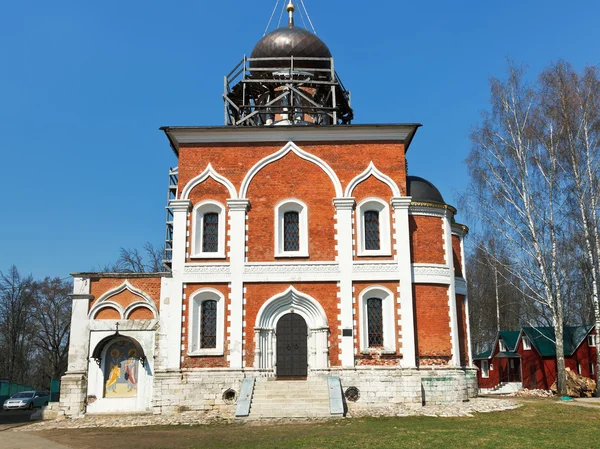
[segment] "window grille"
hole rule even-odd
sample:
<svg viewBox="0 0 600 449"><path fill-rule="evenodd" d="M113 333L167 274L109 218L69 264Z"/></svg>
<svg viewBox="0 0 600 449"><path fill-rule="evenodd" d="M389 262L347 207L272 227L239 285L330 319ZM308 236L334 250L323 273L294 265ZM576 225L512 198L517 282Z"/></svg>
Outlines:
<svg viewBox="0 0 600 449"><path fill-rule="evenodd" d="M211 300L207 300L202 303L201 318L201 348L216 348L217 318L217 301Z"/></svg>
<svg viewBox="0 0 600 449"><path fill-rule="evenodd" d="M300 247L299 222L299 213L294 211L289 212L284 212L284 251L299 251Z"/></svg>
<svg viewBox="0 0 600 449"><path fill-rule="evenodd" d="M383 327L382 300L378 298L371 298L367 300L368 335L368 347L383 347Z"/></svg>
<svg viewBox="0 0 600 449"><path fill-rule="evenodd" d="M203 219L203 252L218 252L218 234L219 222L218 224L219 217L219 213L205 213Z"/></svg>
<svg viewBox="0 0 600 449"><path fill-rule="evenodd" d="M369 210L364 213L365 229L365 250L380 250L380 234L379 211Z"/></svg>

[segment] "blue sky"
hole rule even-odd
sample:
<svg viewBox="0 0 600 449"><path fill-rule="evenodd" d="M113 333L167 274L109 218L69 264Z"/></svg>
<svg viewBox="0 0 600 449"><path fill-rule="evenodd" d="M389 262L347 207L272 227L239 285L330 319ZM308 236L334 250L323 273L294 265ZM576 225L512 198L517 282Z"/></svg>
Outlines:
<svg viewBox="0 0 600 449"><path fill-rule="evenodd" d="M159 126L168 125L222 125L222 79L262 36L276 0L212 2L206 0L89 2L85 1L4 0L0 20L0 100L1 164L0 189L5 197L0 222L0 272L15 264L24 274L67 277L69 272L89 270L117 259L120 247L141 248L146 241L162 244L168 168L178 164ZM441 1L329 1L304 0L318 34L331 49L344 84L352 91L356 123L423 123L408 153L409 173L424 177L437 184L448 203L456 203L456 194L468 185L464 162L470 148L469 133L489 99L488 77L504 75L506 58L528 65L531 77L559 57L573 63L577 69L598 63L600 2L590 1ZM468 216L457 217L468 224Z"/></svg>

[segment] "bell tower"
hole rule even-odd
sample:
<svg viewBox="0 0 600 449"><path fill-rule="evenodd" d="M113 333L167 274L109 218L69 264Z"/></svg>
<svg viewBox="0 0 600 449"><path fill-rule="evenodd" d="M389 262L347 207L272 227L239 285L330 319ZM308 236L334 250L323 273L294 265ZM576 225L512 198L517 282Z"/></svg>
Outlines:
<svg viewBox="0 0 600 449"><path fill-rule="evenodd" d="M288 25L277 29L265 35L255 46L250 57L245 57L224 79L224 105L225 125L234 126L326 125L351 124L353 117L353 111L350 104L350 92L346 90L335 70L334 60L329 49L321 39L306 29L295 26L294 17L295 7L291 0L286 7L288 14Z"/></svg>

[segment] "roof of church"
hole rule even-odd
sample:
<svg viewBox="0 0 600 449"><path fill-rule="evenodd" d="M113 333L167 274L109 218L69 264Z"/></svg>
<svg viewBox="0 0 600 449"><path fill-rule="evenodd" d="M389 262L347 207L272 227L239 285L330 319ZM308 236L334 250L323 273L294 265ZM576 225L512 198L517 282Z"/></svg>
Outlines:
<svg viewBox="0 0 600 449"><path fill-rule="evenodd" d="M407 176L407 194L412 197L412 201L417 202L423 202L445 204L445 202L439 190L429 181L423 178L415 176Z"/></svg>

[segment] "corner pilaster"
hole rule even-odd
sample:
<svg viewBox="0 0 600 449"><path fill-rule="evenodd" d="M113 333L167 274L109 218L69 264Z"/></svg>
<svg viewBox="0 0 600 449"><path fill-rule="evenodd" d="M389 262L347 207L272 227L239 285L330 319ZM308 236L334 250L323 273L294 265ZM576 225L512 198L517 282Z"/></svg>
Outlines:
<svg viewBox="0 0 600 449"><path fill-rule="evenodd" d="M230 297L230 309L228 312L228 319L227 332L229 335L229 364L230 368L240 369L243 368L243 332L244 328L243 315L243 275L245 263L246 247L246 216L250 202L245 199L228 199L227 203L229 210L230 236L229 237L229 253L231 274Z"/></svg>
<svg viewBox="0 0 600 449"><path fill-rule="evenodd" d="M187 227L188 214L191 209L192 204L190 200L171 200L169 206L173 212L173 240L172 263L172 278L170 283L169 302L166 311L164 301L161 308L161 314L165 313L164 321L167 325L166 334L169 335L166 364L166 370L179 370L181 366L182 317L183 293L183 275L186 257Z"/></svg>
<svg viewBox="0 0 600 449"><path fill-rule="evenodd" d="M416 353L414 319L413 295L412 284L413 283L410 252L409 207L411 203L411 197L397 197L391 199L390 203L394 211L395 225L395 242L400 282L399 290L400 292L400 308L402 332L401 337L403 359L400 365L405 368L416 368Z"/></svg>
<svg viewBox="0 0 600 449"><path fill-rule="evenodd" d="M340 274L339 292L340 322L340 354L342 367L354 367L353 303L352 279L353 255L352 216L356 203L354 198L334 198L333 203L336 209L337 225L337 231L336 235L338 252L337 252Z"/></svg>

